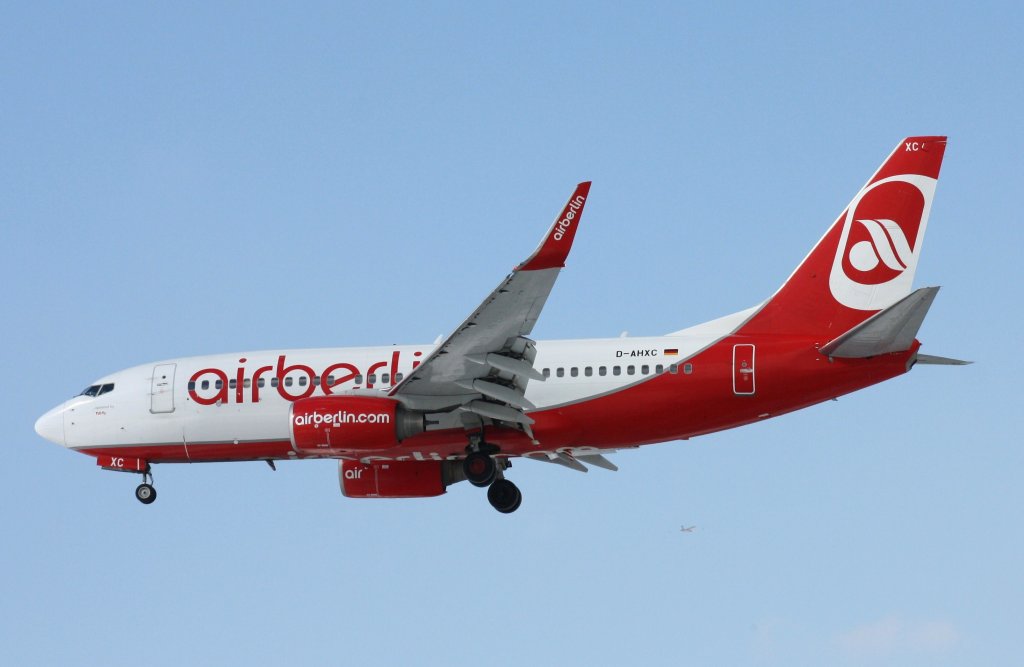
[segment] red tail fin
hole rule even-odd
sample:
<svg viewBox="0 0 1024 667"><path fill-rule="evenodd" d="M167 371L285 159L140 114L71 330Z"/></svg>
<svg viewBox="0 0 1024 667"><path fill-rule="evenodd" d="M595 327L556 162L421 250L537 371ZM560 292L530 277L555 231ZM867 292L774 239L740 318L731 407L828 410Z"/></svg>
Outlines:
<svg viewBox="0 0 1024 667"><path fill-rule="evenodd" d="M741 329L740 333L786 333L837 336L909 294L921 249L946 143L946 137L908 137L901 142L780 289Z"/></svg>

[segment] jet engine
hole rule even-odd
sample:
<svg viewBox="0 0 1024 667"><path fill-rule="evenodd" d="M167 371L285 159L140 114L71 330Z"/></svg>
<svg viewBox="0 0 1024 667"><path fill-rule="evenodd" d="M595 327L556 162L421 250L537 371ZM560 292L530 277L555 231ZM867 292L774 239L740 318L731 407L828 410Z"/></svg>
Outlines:
<svg viewBox="0 0 1024 667"><path fill-rule="evenodd" d="M294 402L290 410L290 436L293 447L299 452L326 454L348 451L370 451L385 450L396 446L407 437L422 432L425 427L424 415L407 410L395 400L382 397L350 396L330 396L304 399Z"/></svg>
<svg viewBox="0 0 1024 667"><path fill-rule="evenodd" d="M438 496L445 493L446 486L456 480L451 478L457 462L439 461L376 461L365 464L355 461L341 460L339 464L339 481L343 495L352 498L402 498Z"/></svg>

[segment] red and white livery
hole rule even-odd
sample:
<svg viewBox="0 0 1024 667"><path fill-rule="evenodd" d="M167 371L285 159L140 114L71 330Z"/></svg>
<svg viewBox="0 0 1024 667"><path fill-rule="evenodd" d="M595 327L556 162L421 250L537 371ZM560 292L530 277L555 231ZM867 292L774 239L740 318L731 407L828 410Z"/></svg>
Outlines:
<svg viewBox="0 0 1024 667"><path fill-rule="evenodd" d="M452 333L438 343L364 348L259 351L168 360L124 370L97 380L82 393L44 414L35 425L41 437L95 458L99 467L144 475L135 495L146 504L156 499L150 473L154 464L258 460L338 458L341 490L348 497L420 497L441 495L448 485L465 479L487 489L488 500L500 513L518 509L522 493L505 475L515 456L587 470L587 465L617 469L604 455L618 449L687 438L747 424L803 408L903 374L916 363L965 363L921 354L916 334L939 288L911 290L946 145L946 137L930 136L903 139L780 289L767 301L747 310L659 337L538 341L529 337L575 239L591 184L579 184L533 254L512 271Z"/></svg>

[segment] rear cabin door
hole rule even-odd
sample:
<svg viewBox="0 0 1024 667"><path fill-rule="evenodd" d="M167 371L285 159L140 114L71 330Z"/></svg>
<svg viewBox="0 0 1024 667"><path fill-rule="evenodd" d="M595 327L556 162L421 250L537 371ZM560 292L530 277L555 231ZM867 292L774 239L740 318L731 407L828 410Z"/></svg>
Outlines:
<svg viewBox="0 0 1024 667"><path fill-rule="evenodd" d="M733 387L735 395L754 395L756 382L755 363L755 346L751 344L736 344L733 349Z"/></svg>
<svg viewBox="0 0 1024 667"><path fill-rule="evenodd" d="M151 389L151 413L170 413L174 411L174 380L176 364L165 364L155 366L153 373Z"/></svg>

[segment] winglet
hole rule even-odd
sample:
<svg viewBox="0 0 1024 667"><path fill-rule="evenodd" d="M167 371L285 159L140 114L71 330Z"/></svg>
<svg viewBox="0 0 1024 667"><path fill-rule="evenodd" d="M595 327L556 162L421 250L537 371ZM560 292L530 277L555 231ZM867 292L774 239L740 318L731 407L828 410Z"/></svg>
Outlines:
<svg viewBox="0 0 1024 667"><path fill-rule="evenodd" d="M516 268L517 271L538 270L563 267L572 245L581 216L590 190L591 182L587 181L579 184L559 215L555 220L539 246L530 257Z"/></svg>

